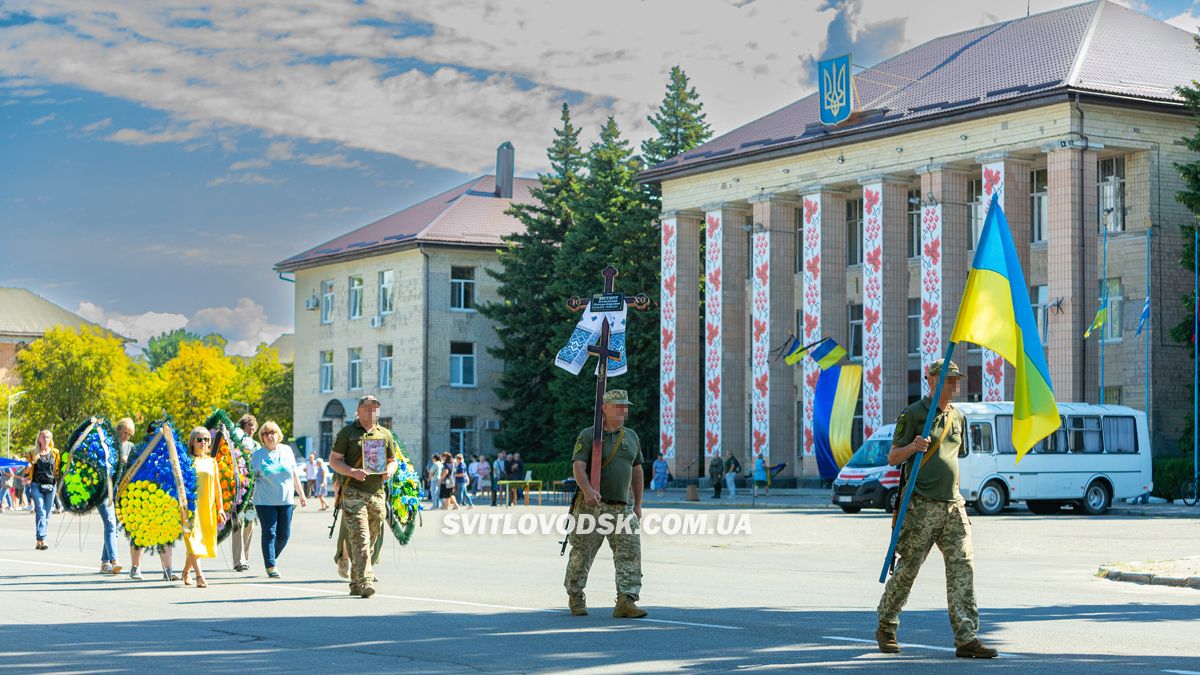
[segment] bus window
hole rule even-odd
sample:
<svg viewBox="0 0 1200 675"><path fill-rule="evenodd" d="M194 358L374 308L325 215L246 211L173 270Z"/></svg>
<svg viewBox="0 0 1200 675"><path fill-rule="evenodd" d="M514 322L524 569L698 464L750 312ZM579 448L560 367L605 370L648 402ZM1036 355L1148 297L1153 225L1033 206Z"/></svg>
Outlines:
<svg viewBox="0 0 1200 675"><path fill-rule="evenodd" d="M1109 453L1138 453L1138 447L1135 418L1131 416L1105 416L1103 420L1103 430L1104 452Z"/></svg>
<svg viewBox="0 0 1200 675"><path fill-rule="evenodd" d="M1072 416L1067 419L1071 443L1070 449L1071 453L1100 453L1103 448L1102 442L1100 418L1095 416Z"/></svg>
<svg viewBox="0 0 1200 675"><path fill-rule="evenodd" d="M1012 433L1013 419L1012 415L998 415L995 417L996 439L996 449L998 454L1015 454L1016 452L1012 442Z"/></svg>
<svg viewBox="0 0 1200 675"><path fill-rule="evenodd" d="M970 447L969 452L973 452L979 454L992 454L993 450L992 427L991 423L984 423L976 422L970 424ZM960 451L960 456L966 456L968 449L964 446Z"/></svg>

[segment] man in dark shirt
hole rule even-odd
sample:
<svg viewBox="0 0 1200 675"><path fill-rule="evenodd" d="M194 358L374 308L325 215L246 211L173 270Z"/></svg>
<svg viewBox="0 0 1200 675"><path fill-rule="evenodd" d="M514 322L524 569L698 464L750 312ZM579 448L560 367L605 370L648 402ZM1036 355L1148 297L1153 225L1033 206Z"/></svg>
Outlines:
<svg viewBox="0 0 1200 675"><path fill-rule="evenodd" d="M332 448L329 464L334 471L346 477L341 496L344 520L349 532L349 547L351 562L350 595L368 598L375 593L372 583L371 550L382 534L382 527L386 511L384 484L397 469L398 444L388 429L378 424L380 403L374 396L366 395L359 400L355 421L340 430Z"/></svg>

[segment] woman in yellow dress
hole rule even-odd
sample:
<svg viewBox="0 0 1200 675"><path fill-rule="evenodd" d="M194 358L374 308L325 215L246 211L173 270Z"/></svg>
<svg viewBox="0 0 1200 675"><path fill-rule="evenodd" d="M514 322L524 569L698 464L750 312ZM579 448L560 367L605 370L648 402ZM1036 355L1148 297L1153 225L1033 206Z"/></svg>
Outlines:
<svg viewBox="0 0 1200 675"><path fill-rule="evenodd" d="M226 516L215 460L210 454L211 438L209 431L203 427L196 427L189 433L188 452L192 459L196 475L196 507L191 531L185 539L187 558L182 574L183 584L189 585L189 573L193 568L196 572L196 586L204 589L207 585L199 560L201 558L215 558L217 550L217 533Z"/></svg>

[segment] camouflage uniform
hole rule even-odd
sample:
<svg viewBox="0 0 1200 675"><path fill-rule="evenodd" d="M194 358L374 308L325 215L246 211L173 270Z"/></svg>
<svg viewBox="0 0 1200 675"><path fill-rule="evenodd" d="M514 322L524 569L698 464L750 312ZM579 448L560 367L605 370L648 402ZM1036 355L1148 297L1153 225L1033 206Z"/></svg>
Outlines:
<svg viewBox="0 0 1200 675"><path fill-rule="evenodd" d="M639 599L641 583L640 525L631 505L625 504L611 504L602 502L596 507L588 507L580 496L576 511L577 515L587 514L598 519L603 513L614 519L622 516L629 525L630 533L614 532L606 536L594 531L586 534L572 533L568 536L571 547L565 575L564 586L568 594L582 593L587 583L588 575L598 549L606 537L613 554L617 593L629 595L635 602Z"/></svg>
<svg viewBox="0 0 1200 675"><path fill-rule="evenodd" d="M368 493L351 487L346 489L342 504L344 520L349 538L349 548L351 560L351 576L350 583L352 588L370 587L373 576L371 551L382 536L382 524L384 520L386 507L384 495L380 492Z"/></svg>

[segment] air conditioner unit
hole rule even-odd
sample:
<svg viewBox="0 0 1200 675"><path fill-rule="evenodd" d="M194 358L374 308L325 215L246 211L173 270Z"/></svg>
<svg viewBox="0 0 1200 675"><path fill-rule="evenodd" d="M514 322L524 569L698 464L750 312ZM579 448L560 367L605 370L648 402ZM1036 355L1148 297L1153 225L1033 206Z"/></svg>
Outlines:
<svg viewBox="0 0 1200 675"><path fill-rule="evenodd" d="M383 317L379 315L371 316L370 322L370 326L374 328L380 328L383 324Z"/></svg>
<svg viewBox="0 0 1200 675"><path fill-rule="evenodd" d="M305 300L304 305L305 310L314 310L318 309L320 303L318 297L314 294Z"/></svg>
<svg viewBox="0 0 1200 675"><path fill-rule="evenodd" d="M485 420L485 429L488 430L494 430L492 431L500 430L501 426L500 420Z"/></svg>

